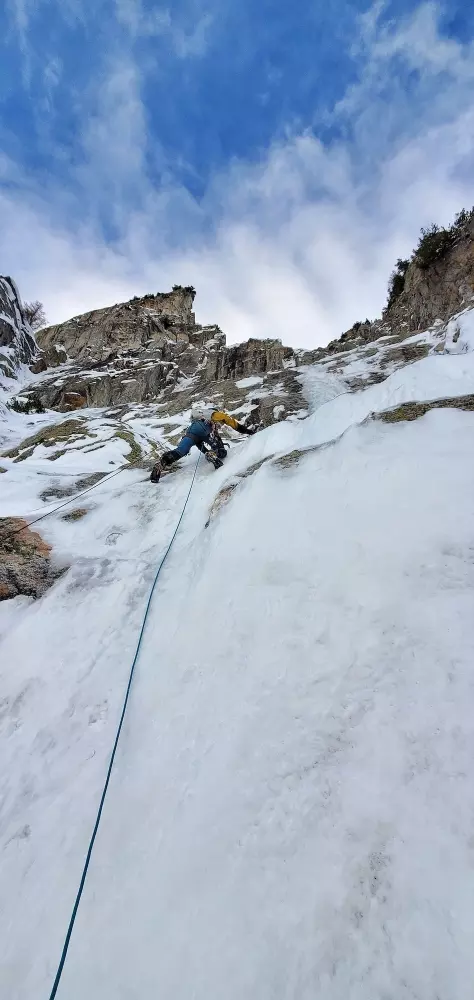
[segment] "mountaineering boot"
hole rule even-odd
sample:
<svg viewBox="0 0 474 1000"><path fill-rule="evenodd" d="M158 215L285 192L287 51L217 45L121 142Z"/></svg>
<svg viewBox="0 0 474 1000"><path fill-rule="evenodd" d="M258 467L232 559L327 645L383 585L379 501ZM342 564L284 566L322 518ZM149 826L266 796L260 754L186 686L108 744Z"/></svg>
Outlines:
<svg viewBox="0 0 474 1000"><path fill-rule="evenodd" d="M157 461L153 467L150 476L150 481L155 484L159 482L161 476L162 470L162 466L160 461Z"/></svg>
<svg viewBox="0 0 474 1000"><path fill-rule="evenodd" d="M167 472L181 457L180 453L176 449L163 453L153 468L150 476L150 480L155 483L158 483L162 474Z"/></svg>

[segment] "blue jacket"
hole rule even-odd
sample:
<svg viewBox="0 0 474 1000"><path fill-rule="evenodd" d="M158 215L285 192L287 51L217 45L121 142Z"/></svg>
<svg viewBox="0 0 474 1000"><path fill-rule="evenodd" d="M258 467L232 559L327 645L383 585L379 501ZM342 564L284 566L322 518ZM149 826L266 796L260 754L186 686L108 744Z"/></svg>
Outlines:
<svg viewBox="0 0 474 1000"><path fill-rule="evenodd" d="M188 436L195 440L195 443L202 443L206 441L211 433L212 427L211 421L201 420L194 420L187 429L184 436Z"/></svg>

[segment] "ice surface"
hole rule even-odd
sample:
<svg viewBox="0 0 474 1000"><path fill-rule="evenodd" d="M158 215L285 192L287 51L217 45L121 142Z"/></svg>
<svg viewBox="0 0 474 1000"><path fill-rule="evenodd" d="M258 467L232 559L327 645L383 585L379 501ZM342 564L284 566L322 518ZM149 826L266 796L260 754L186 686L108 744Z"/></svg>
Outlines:
<svg viewBox="0 0 474 1000"><path fill-rule="evenodd" d="M474 393L474 351L429 356L364 391L335 397L341 385L312 382L313 413L304 421L282 422L235 446L219 473L202 462L183 524L155 593L106 806L58 997L70 1000L136 1000L150 996L183 1000L413 1000L469 1000L474 979L474 869L472 855L474 812L473 646L474 526L473 412L434 410L414 422L389 425L365 419L374 411L408 401ZM0 603L2 805L1 809L0 936L2 998L32 1000L49 995L91 832L149 588L188 491L195 460L192 455L156 489L136 470L125 471L84 498L90 511L80 522L63 522L60 511L40 524L58 562L71 568L41 600ZM38 494L54 477L46 459L17 464L2 459L1 512L21 513L38 506ZM72 449L54 466L77 473L98 456ZM204 529L215 496L228 484L238 484L229 501ZM263 459L307 449L282 464L268 462L240 481L236 477ZM143 411L135 425L148 435L157 410Z"/></svg>
<svg viewBox="0 0 474 1000"><path fill-rule="evenodd" d="M261 385L263 381L263 377L254 376L250 376L240 380L236 382L236 386L241 389L248 388L254 386Z"/></svg>

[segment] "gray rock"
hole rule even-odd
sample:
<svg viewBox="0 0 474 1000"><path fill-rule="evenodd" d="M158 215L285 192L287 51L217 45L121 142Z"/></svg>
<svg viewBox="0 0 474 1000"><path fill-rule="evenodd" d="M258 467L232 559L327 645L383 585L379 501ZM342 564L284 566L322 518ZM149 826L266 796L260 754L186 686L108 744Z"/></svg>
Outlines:
<svg viewBox="0 0 474 1000"><path fill-rule="evenodd" d="M42 329L37 336L40 349L47 351L60 345L70 358L88 362L108 362L124 351L139 350L152 344L163 345L168 339L176 343L181 339L185 341L197 330L192 306L195 294L193 289L176 288L173 292L146 296L80 315L64 323Z"/></svg>
<svg viewBox="0 0 474 1000"><path fill-rule="evenodd" d="M71 360L39 383L21 392L37 407L50 408L64 412L85 407L115 407L133 403L158 402L166 413L173 415L186 409L194 402L208 400L218 406L235 408L248 402L248 388L239 388L237 382L250 376L261 376L265 382L264 400L255 399L253 419L264 425L273 422L275 413L286 416L305 407L301 385L294 375L288 375L284 365L295 360L294 351L277 340L250 340L245 343L227 347L225 335L217 325L203 327L197 324L192 309L194 290L176 289L170 293L145 297L80 316L66 323L40 331L39 337L42 353L35 365L36 372L58 347L65 351Z"/></svg>
<svg viewBox="0 0 474 1000"><path fill-rule="evenodd" d="M57 345L53 345L43 351L39 351L35 360L30 366L30 369L33 374L41 374L49 369L66 363L68 359L65 349Z"/></svg>
<svg viewBox="0 0 474 1000"><path fill-rule="evenodd" d="M404 288L391 307L385 310L383 318L394 331L400 331L404 328L411 331L422 330L432 325L438 319L445 321L458 311L472 304L474 296L474 221L471 221L460 234L458 240L446 255L435 261L427 268L418 267L415 259L411 262L406 274Z"/></svg>
<svg viewBox="0 0 474 1000"><path fill-rule="evenodd" d="M38 332L42 354L35 360L34 371L45 371L46 377L21 393L35 408L50 408L64 412L86 407L124 407L133 403L157 402L164 416L178 414L201 400L248 415L250 399L253 407L250 418L262 427L307 409L297 367L325 363L327 372L343 376L348 356L362 357L366 363L365 375L346 379L349 388L358 388L379 381L398 368L425 355L427 346L401 344L416 331L430 326L438 318L445 321L474 297L474 223L469 223L461 233L455 246L442 258L423 270L413 260L407 271L404 290L378 320L358 322L324 348L302 352L285 346L278 340L250 340L245 343L227 346L224 333L216 326L199 326L193 313L194 289L175 287L171 292L145 296L79 316L65 323ZM238 383L250 377L262 378L261 390L253 392ZM67 355L70 360L48 375L48 367Z"/></svg>
<svg viewBox="0 0 474 1000"><path fill-rule="evenodd" d="M0 373L10 378L15 377L19 365L30 363L36 351L37 347L33 333L25 318L21 301L18 291L14 282L10 277L0 276Z"/></svg>

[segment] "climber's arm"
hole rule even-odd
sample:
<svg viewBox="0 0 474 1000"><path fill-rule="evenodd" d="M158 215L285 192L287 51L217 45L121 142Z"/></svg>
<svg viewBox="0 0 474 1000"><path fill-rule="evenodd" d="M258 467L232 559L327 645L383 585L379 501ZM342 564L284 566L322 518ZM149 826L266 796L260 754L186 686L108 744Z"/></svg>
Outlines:
<svg viewBox="0 0 474 1000"><path fill-rule="evenodd" d="M233 417L223 411L215 411L212 416L212 420L217 423L223 423L235 430L239 430L240 425L238 423Z"/></svg>
<svg viewBox="0 0 474 1000"><path fill-rule="evenodd" d="M212 420L218 423L223 423L240 433L249 435L255 432L237 421L231 416L223 411L215 411L212 416Z"/></svg>

